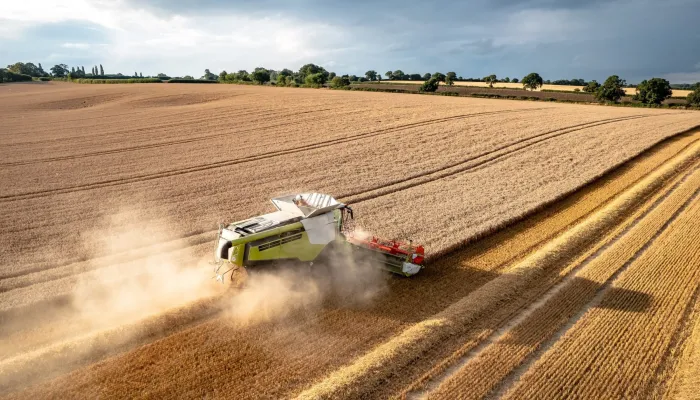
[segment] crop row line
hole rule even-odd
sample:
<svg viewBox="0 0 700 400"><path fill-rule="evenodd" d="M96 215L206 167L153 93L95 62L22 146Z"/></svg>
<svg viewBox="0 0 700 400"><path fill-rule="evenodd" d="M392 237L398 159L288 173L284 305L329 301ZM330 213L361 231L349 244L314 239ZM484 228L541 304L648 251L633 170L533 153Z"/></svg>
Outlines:
<svg viewBox="0 0 700 400"><path fill-rule="evenodd" d="M657 369L670 345L672 338L681 326L698 288L696 267L700 253L697 246L698 226L695 222L699 211L696 194L672 222L674 227L661 233L656 241L614 283L612 289L593 300L573 326L523 376L520 382L507 393L506 398L547 396L555 392L564 397L619 398L646 398ZM555 381L542 382L555 370L559 372ZM596 342L597 346L581 346L583 342Z"/></svg>
<svg viewBox="0 0 700 400"><path fill-rule="evenodd" d="M418 186L437 180L472 170L476 168L547 140L585 129L612 123L649 117L644 115L636 115L579 124L540 133L496 148L464 159L457 162L412 175L387 185L374 187L363 191L341 195L340 198L347 198L350 203L358 203ZM473 161L473 164L464 165ZM379 193L371 193L375 191Z"/></svg>

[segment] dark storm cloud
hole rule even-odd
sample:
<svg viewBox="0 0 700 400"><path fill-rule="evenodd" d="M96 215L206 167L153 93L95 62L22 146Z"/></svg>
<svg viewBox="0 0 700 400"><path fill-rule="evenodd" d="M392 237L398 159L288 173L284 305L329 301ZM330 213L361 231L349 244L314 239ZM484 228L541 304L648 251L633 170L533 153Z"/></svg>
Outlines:
<svg viewBox="0 0 700 400"><path fill-rule="evenodd" d="M654 75L696 70L700 52L697 23L700 12L700 2L683 0L661 2L644 0L613 1L599 0L524 0L432 1L415 2L399 1L342 1L302 0L293 2L277 0L236 1L150 0L136 4L179 15L204 15L212 13L230 12L251 15L280 15L341 26L353 32L353 39L365 49L345 56L354 59L354 65L364 58L368 69L379 63L384 68L401 68L405 70L461 70L464 76L479 76L491 72L514 76L534 70L542 71L552 79L579 76L590 79L602 79L613 73L626 74L629 81L636 81ZM377 61L375 45L384 48L385 59ZM408 65L395 65L400 59Z"/></svg>

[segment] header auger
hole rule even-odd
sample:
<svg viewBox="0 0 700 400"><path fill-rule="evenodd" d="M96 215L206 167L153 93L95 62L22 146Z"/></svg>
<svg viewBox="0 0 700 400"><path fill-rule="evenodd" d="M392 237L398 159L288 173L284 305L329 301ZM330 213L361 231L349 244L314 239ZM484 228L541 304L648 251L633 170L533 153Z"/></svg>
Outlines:
<svg viewBox="0 0 700 400"><path fill-rule="evenodd" d="M328 195L317 193L303 193L275 198L271 200L277 211L226 225L220 225L215 253L215 271L217 280L223 282L226 274L240 267L251 268L261 264L267 264L285 260L313 263L329 245L339 245L356 252L358 257L368 257L379 267L394 273L406 276L412 276L421 270L424 259L424 247L398 241L363 235L354 231L352 221L354 217L352 209Z"/></svg>

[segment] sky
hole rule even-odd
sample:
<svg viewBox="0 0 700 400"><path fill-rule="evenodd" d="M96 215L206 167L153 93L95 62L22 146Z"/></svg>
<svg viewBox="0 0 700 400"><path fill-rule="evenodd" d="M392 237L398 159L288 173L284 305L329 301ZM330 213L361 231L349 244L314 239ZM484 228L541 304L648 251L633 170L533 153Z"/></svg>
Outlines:
<svg viewBox="0 0 700 400"><path fill-rule="evenodd" d="M102 64L106 73L133 73L201 76L206 68L213 72L251 70L258 66L278 70L285 68L296 70L305 63L315 63L337 73L363 75L369 69L382 73L399 68L406 73L456 72L459 77L481 77L495 73L499 77L520 78L533 71L550 80L578 78L602 80L615 73L632 84L653 77L667 78L672 83L692 83L700 81L700 0L462 0L423 1L243 0L72 0L61 3L54 1L6 1L0 8L0 64L5 65L19 61L41 63L45 70L56 64L84 65L88 71L93 65Z"/></svg>

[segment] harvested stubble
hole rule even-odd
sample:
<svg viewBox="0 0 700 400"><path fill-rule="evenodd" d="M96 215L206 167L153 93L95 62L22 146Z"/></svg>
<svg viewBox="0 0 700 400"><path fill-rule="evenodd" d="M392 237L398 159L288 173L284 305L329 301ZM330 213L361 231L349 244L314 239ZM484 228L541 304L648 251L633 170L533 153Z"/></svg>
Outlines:
<svg viewBox="0 0 700 400"><path fill-rule="evenodd" d="M442 384L430 397L435 398L483 398L502 382L515 369L548 340L572 317L595 297L598 292L606 288L606 283L623 269L636 254L645 247L684 204L692 198L700 185L700 171L696 170L692 176L684 175L668 185L668 193L661 192L649 202L653 204L660 203L653 209L632 217L635 225L613 236L612 242L603 241L606 245L601 252L582 266L581 270L561 285L542 305L526 314L525 319L499 337L481 352L472 358L457 372Z"/></svg>
<svg viewBox="0 0 700 400"><path fill-rule="evenodd" d="M197 86L137 85L126 88L54 85L55 93L0 94L0 102L13 111L3 115L2 182L2 214L7 229L2 232L2 305L36 306L42 298L70 294L76 279L114 268L113 262L164 246L165 251L210 241L212 221L239 219L269 210L266 199L289 191L318 190L352 198L370 195L356 206L363 225L379 219L383 224L370 227L375 233L391 236L409 235L427 242L434 253L451 247L572 190L660 140L697 124L694 114L653 110L594 109L578 106L357 93L210 85ZM312 317L300 316L285 324L267 323L240 329L225 318L206 320L195 312L148 325L158 327L141 335L149 340L162 339L60 378L55 382L17 395L75 397L97 388L106 395L200 396L204 393L241 397L290 397L416 323L420 323L497 277L497 273L605 202L698 138L686 134L581 192L507 231L437 262L414 280L390 280L389 291L379 303L349 309L328 302ZM117 257L100 248L76 246L85 236L100 236L103 216L125 204L138 204L138 218L157 232L167 226L167 236L139 243L140 249L120 249ZM437 363L464 342L457 338L422 359ZM417 368L381 388L388 395L422 374ZM407 174L405 160L411 159L411 187L380 195L383 186L396 186ZM450 176L430 175L460 160ZM454 198L467 199L468 207L451 206ZM195 324L191 329L177 331L182 321ZM34 337L46 332L37 319ZM448 209L449 221L434 217ZM35 362L37 377L48 372ZM617 151L604 154L600 149L614 146Z"/></svg>
<svg viewBox="0 0 700 400"><path fill-rule="evenodd" d="M650 398L655 390L653 383L666 360L675 335L682 327L697 299L700 276L700 242L700 225L696 223L700 217L700 202L694 201L616 281L597 307L590 310L526 373L515 388L505 398L545 398L564 397L591 398Z"/></svg>

